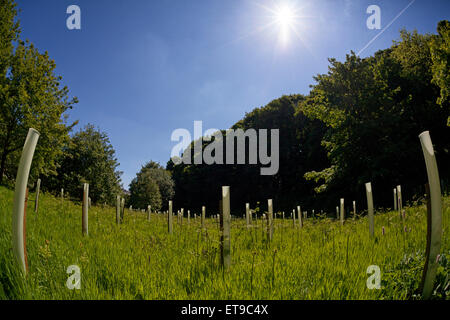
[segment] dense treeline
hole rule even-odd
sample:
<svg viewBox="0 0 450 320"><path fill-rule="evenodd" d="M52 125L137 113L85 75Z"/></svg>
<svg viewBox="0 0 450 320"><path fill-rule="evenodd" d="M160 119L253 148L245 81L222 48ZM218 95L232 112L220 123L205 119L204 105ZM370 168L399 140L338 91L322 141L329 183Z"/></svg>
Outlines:
<svg viewBox="0 0 450 320"><path fill-rule="evenodd" d="M449 58L450 26L448 21L441 21L438 26L438 35L421 35L416 32L401 31L401 39L390 48L376 52L374 56L362 59L353 53L349 54L343 63L331 58L328 73L314 77L315 82L308 96L295 95L282 97L248 114L231 128L280 129L280 168L275 176L261 176L259 171L260 165L206 165L180 164L175 166L171 159L166 167L172 172L176 187L175 202L198 210L203 204L214 211L218 209L221 185L230 185L232 192L232 210L243 214L245 202L250 202L251 206L266 210L266 199L273 198L278 210L290 210L300 204L304 210L326 210L333 213L340 197L347 199L347 206L351 206L351 200L357 200L361 208L365 206L365 182L371 181L374 188L374 195L377 207L390 207L392 203L392 188L401 183L405 199L410 200L423 194L423 185L426 181L426 174L418 136L422 131L429 130L434 143L443 185L448 185L450 156L449 99ZM203 149L215 140L203 143Z"/></svg>
<svg viewBox="0 0 450 320"><path fill-rule="evenodd" d="M182 164L176 165L170 160L166 168L172 172L176 187L175 196L176 204L181 203L188 208L199 210L203 204L210 210L217 211L221 194L221 186L230 185L232 190L231 205L233 209L245 207L245 203L250 202L254 208L258 201L263 201L268 198L273 198L279 205L283 204L286 208L294 206L299 199L312 205L314 195L313 190L314 184L307 181L302 177L308 171L320 169L328 164L325 151L319 146L326 128L321 122L309 119L298 109L297 104L305 98L301 94L283 97L273 101L263 108L258 108L247 114L245 118L234 125L231 129L279 129L279 169L277 175L260 175L260 164L248 165L228 165L212 164L190 165ZM245 155L248 160L248 148ZM203 145L209 145L204 140ZM226 132L222 133L226 136Z"/></svg>
<svg viewBox="0 0 450 320"><path fill-rule="evenodd" d="M404 195L410 198L423 192L423 185L426 180L423 157L418 138L421 132L429 130L431 134L440 166L441 178L448 177L449 150L450 144L447 120L449 115L448 100L438 104L441 89L433 83L433 67L431 44L435 36L412 33L401 31L401 40L388 49L377 52L373 57L362 59L352 54L347 56L346 61L342 63L330 58L329 74L314 77L317 82L305 102L301 107L308 117L321 120L328 128L323 140L331 165L320 172L311 172L305 176L320 183L316 190L352 199L356 195L364 196L364 182L371 181L376 191L378 205L386 206L391 204L392 195L389 191L397 184L403 185Z"/></svg>

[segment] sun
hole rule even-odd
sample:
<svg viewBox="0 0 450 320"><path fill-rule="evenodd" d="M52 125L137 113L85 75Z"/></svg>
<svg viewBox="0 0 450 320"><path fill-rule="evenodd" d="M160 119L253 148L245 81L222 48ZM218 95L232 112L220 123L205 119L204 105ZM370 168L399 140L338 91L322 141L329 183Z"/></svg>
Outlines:
<svg viewBox="0 0 450 320"><path fill-rule="evenodd" d="M317 19L317 17L307 14L309 5L305 5L302 0L252 0L252 4L259 9L256 13L258 17L251 15L249 16L251 23L256 22L252 29L248 30L243 30L243 34L234 41L239 41L257 34L264 34L264 38L272 42L275 48L280 49L284 51L300 44L309 50L308 42L306 38L312 33L308 20L313 19Z"/></svg>
<svg viewBox="0 0 450 320"><path fill-rule="evenodd" d="M294 10L286 5L287 6L280 7L275 9L274 13L275 22L281 26L282 27L289 27L293 26L296 18L294 12Z"/></svg>
<svg viewBox="0 0 450 320"><path fill-rule="evenodd" d="M272 23L279 28L279 39L282 44L286 45L290 42L291 34L296 31L298 26L300 17L298 13L298 8L292 5L284 3L286 4L274 7L271 11L272 15Z"/></svg>

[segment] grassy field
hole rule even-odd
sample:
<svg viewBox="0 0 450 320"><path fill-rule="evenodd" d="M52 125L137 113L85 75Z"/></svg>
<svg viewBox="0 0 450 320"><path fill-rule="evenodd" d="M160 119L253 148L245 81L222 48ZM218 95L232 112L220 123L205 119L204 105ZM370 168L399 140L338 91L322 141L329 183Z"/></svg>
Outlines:
<svg viewBox="0 0 450 320"><path fill-rule="evenodd" d="M46 194L40 195L40 209L37 215L33 212L34 202L28 202L27 219L27 243L29 273L25 279L18 273L12 251L11 235L13 191L0 187L0 299L214 299L419 299L418 290L422 273L426 243L426 215L425 206L406 207L406 221L400 219L397 212L377 213L375 217L375 238L370 239L366 217L346 221L344 226L332 219L308 219L302 229L293 228L291 220L276 219L273 241L268 245L261 220L249 230L245 227L245 219L233 219L231 235L232 264L229 270L224 271L219 264L219 232L216 220L207 218L206 230L201 231L200 220L192 217L188 226L186 217L180 226L175 217L173 235L167 233L167 222L163 215L152 215L148 222L144 213L126 211L123 225L115 225L115 208L93 206L89 212L89 236L81 236L81 206ZM450 292L450 243L448 235L450 219L450 197L445 197L444 202L443 227L444 231L434 299L448 299ZM65 286L69 275L65 272L70 265L78 265L81 270L81 290L70 290ZM370 290L365 284L368 278L367 267L376 264L381 270L382 288Z"/></svg>

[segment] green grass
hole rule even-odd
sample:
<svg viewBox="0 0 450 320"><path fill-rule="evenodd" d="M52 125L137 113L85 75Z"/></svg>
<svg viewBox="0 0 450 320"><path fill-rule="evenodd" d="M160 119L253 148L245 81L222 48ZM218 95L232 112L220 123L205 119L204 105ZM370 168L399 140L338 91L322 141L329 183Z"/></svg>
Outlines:
<svg viewBox="0 0 450 320"><path fill-rule="evenodd" d="M247 230L244 219L233 220L231 235L232 265L226 272L219 266L219 232L216 220L207 218L206 231L200 230L200 221L192 218L189 226L186 217L180 227L174 217L174 234L168 235L166 219L161 215L152 215L150 223L143 213L126 211L123 225L115 224L115 208L92 207L89 211L89 236L81 236L81 206L46 194L40 195L40 209L37 215L33 212L34 202L28 202L27 219L27 245L29 272L25 279L18 273L12 251L11 236L13 191L0 186L0 299L193 299L421 299L418 290L422 273L426 243L426 215L425 206L406 207L406 221L400 219L397 212L377 213L375 217L375 239L369 239L367 219L347 220L344 226L331 219L307 219L303 229L293 228L291 220L276 219L273 241L268 245L260 219L251 230ZM444 200L443 226L444 230L440 261L433 299L449 299L450 242L448 237L450 197ZM366 285L367 277L366 270L369 265L377 265L381 268L382 289L370 291ZM69 290L66 286L69 265L78 265L81 270L81 290ZM386 235L382 235L382 225Z"/></svg>

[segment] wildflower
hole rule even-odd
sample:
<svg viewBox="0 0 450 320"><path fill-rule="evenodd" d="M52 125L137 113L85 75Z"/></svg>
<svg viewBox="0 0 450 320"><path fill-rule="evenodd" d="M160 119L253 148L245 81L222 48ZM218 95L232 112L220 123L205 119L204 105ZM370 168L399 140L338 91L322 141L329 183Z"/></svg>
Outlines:
<svg viewBox="0 0 450 320"><path fill-rule="evenodd" d="M39 255L44 258L47 259L48 259L52 256L51 251L49 247L49 241L47 240L45 240L45 245L43 246L39 246Z"/></svg>
<svg viewBox="0 0 450 320"><path fill-rule="evenodd" d="M89 259L86 252L83 252L80 257L80 261L83 263L88 263L89 261Z"/></svg>

